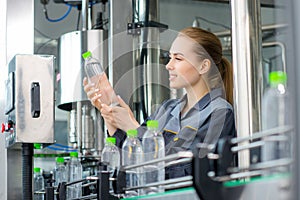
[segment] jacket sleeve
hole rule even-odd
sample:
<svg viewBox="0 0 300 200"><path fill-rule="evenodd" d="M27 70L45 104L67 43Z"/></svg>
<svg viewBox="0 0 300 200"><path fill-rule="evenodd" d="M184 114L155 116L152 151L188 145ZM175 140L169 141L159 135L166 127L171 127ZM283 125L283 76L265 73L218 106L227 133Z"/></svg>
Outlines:
<svg viewBox="0 0 300 200"><path fill-rule="evenodd" d="M126 138L126 134L125 131L121 130L122 129L117 129L113 136L114 137L116 138L116 146L120 148L122 148L122 146Z"/></svg>
<svg viewBox="0 0 300 200"><path fill-rule="evenodd" d="M191 147L192 151L195 148L198 143L204 143L208 144L213 145L215 146L219 139L225 137L231 136L235 136L235 128L234 115L232 109L219 109L214 111L213 111L209 117L205 120L203 124L199 127L198 132L194 141Z"/></svg>
<svg viewBox="0 0 300 200"><path fill-rule="evenodd" d="M161 111L165 109L168 105L173 104L174 101L172 100L168 100L164 102L163 102L161 106L149 117L137 128L138 132L138 137L141 141L142 139L144 134L147 130L146 124L148 120L156 119L157 117L161 115ZM114 137L116 138L116 147L117 145L120 149L121 148L127 136L126 137L126 132L120 129L117 129L113 136Z"/></svg>

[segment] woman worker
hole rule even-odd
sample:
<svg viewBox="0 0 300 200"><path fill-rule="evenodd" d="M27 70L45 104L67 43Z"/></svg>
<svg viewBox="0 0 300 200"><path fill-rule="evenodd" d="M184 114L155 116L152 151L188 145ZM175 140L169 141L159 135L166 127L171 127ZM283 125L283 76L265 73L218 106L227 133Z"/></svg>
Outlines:
<svg viewBox="0 0 300 200"><path fill-rule="evenodd" d="M117 146L121 147L126 137L126 131L130 129L138 129L139 137L141 139L146 130L145 124L147 120L158 120L159 124L159 129L162 133L165 141L165 145L166 155L188 150L193 151L198 143L215 144L220 137L231 136L235 136L235 130L234 115L232 106L233 92L233 75L231 63L222 55L222 46L220 40L212 33L199 28L190 27L182 30L172 44L169 53L170 59L166 67L169 72L170 87L176 89L184 88L186 93L182 98L166 100L141 126L135 119L132 112L127 104L119 97L119 106L112 107L105 104L101 104L101 91L96 94L92 84L88 84L86 77L83 82L84 89L93 105L99 109L108 129L109 135L117 138ZM166 168L166 179L184 176L191 175L192 171L191 163L185 163L172 166Z"/></svg>

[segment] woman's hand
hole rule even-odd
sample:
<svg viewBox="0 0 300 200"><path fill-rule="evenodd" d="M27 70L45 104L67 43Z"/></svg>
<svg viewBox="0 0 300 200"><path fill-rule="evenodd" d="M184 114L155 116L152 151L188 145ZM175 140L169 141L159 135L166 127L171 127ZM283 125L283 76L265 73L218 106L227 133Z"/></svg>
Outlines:
<svg viewBox="0 0 300 200"><path fill-rule="evenodd" d="M118 106L114 106L112 107L102 103L101 107L102 107L100 111L102 116L104 119L106 124L112 127L118 128L126 132L127 131L131 129L135 129L139 127L139 123L135 120L134 116L129 106L118 96L118 100L119 104Z"/></svg>
<svg viewBox="0 0 300 200"><path fill-rule="evenodd" d="M101 94L99 90L100 89L95 89L95 85L92 83L88 83L88 81L86 77L83 80L84 91L86 92L87 96L91 102L93 106L95 106L100 112L101 108L101 105L102 103L100 99L102 95Z"/></svg>

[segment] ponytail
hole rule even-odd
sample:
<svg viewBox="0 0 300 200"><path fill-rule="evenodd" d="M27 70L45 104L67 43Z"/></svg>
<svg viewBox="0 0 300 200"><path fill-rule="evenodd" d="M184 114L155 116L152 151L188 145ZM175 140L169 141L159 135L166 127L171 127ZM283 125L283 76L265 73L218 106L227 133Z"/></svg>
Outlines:
<svg viewBox="0 0 300 200"><path fill-rule="evenodd" d="M228 59L223 56L219 64L217 65L223 81L225 92L225 97L227 101L231 104L233 104L233 69L232 65L228 60Z"/></svg>

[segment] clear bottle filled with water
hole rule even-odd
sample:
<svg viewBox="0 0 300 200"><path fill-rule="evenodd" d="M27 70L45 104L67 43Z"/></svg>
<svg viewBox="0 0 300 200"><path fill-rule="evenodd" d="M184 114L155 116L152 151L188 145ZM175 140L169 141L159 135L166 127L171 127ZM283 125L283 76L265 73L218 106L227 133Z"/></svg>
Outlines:
<svg viewBox="0 0 300 200"><path fill-rule="evenodd" d="M88 51L83 54L82 55L85 60L84 64L85 72L89 82L94 84L94 89L99 91L101 93L101 97L100 99L102 103L113 106L118 104L118 101L117 96L114 91L103 68L101 64L97 59L93 57L91 52L89 51Z"/></svg>
<svg viewBox="0 0 300 200"><path fill-rule="evenodd" d="M137 136L138 134L137 130L128 130L127 133L127 137L123 144L122 149L122 164L123 166L127 166L136 164L144 162L143 161L143 152L142 145L140 141ZM145 185L144 184L143 167L137 167L139 168L135 168L127 170L126 171L126 187L132 187ZM141 195L143 190L139 189L137 190L130 190L126 191L126 197Z"/></svg>
<svg viewBox="0 0 300 200"><path fill-rule="evenodd" d="M78 157L78 152L71 152L70 155L70 160L68 164L68 182L72 182L74 181L81 180L82 178L82 171L83 171L81 163ZM82 196L82 182L71 185L70 184L67 188L67 195L68 199L77 198Z"/></svg>
<svg viewBox="0 0 300 200"><path fill-rule="evenodd" d="M34 200L44 200L44 195L43 193L39 193L39 192L43 192L44 188L44 178L42 174L41 168L36 167L35 169L34 167Z"/></svg>
<svg viewBox="0 0 300 200"><path fill-rule="evenodd" d="M116 143L116 138L112 137L108 137L107 136L105 145L102 151L101 161L104 162L106 162L108 164L107 168L110 173L110 178L111 178L115 175L117 175L118 170L120 166L120 155L119 148L115 145ZM111 194L113 192L112 183L110 180L110 190Z"/></svg>
<svg viewBox="0 0 300 200"><path fill-rule="evenodd" d="M165 156L165 144L164 139L161 133L159 133L158 128L158 121L154 120L148 120L147 123L147 130L144 135L142 141L143 150L144 154L144 162L166 157ZM164 161L161 162L144 166L144 171L145 183L147 184L160 182L165 180L165 165ZM149 187L144 189L144 194L148 194L160 192L162 192L165 190L161 187Z"/></svg>
<svg viewBox="0 0 300 200"><path fill-rule="evenodd" d="M265 130L282 127L287 125L291 125L291 105L290 96L286 87L287 79L286 73L279 71L275 71L270 73L269 77L270 87L266 89L266 90L263 96L262 107L262 129ZM277 133L263 138L264 143L265 143L262 147L262 161L269 161L277 159L286 158L291 157L291 133L283 134L285 133Z"/></svg>
<svg viewBox="0 0 300 200"><path fill-rule="evenodd" d="M56 160L56 165L54 169L54 180L55 178L54 186L57 187L58 187L59 183L66 182L68 181L67 166L65 165L65 161L63 157L57 157Z"/></svg>

